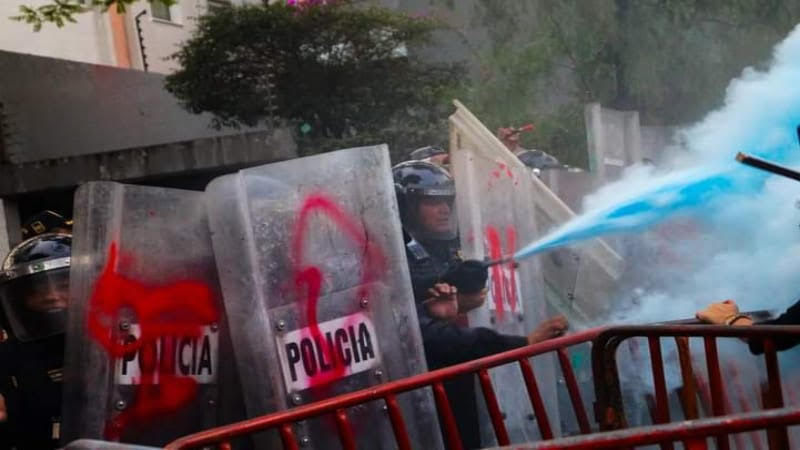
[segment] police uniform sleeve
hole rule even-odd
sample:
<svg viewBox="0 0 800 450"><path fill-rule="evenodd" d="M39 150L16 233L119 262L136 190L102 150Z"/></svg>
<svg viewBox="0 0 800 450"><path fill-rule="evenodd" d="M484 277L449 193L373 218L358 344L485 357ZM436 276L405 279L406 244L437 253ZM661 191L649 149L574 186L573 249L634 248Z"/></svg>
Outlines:
<svg viewBox="0 0 800 450"><path fill-rule="evenodd" d="M423 302L428 296L428 290L434 287L434 285L438 282L440 278L438 274L432 274L424 276L416 276L412 277L412 286L414 298L417 303Z"/></svg>
<svg viewBox="0 0 800 450"><path fill-rule="evenodd" d="M757 325L800 325L800 299L784 313L776 318L757 323ZM786 350L800 344L800 338L796 337L772 337L778 351ZM748 342L751 352L755 354L759 354L763 353L763 342L759 339L750 339Z"/></svg>
<svg viewBox="0 0 800 450"><path fill-rule="evenodd" d="M422 336L427 358L432 368L438 368L472 360L528 345L527 337L500 334L493 330L481 327L471 328L461 327L454 323L423 316L421 322Z"/></svg>

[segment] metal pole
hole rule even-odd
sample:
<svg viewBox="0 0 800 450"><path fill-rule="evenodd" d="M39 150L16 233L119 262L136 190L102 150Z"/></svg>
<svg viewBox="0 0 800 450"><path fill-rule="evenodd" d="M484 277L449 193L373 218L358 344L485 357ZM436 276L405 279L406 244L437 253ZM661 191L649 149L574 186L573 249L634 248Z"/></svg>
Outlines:
<svg viewBox="0 0 800 450"><path fill-rule="evenodd" d="M768 161L763 159L740 152L736 156L736 160L746 165L789 178L800 181L800 172L794 170Z"/></svg>

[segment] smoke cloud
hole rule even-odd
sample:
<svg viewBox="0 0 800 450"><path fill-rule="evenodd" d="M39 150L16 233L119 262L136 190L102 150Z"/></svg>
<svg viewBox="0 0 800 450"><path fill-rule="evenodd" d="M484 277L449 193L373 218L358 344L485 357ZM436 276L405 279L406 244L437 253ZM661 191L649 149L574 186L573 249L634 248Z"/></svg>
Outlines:
<svg viewBox="0 0 800 450"><path fill-rule="evenodd" d="M736 300L743 310L782 309L800 298L800 210L796 205L800 195L800 183L776 177L734 162L735 153L743 151L791 166L800 164L800 151L796 129L800 122L800 29L799 25L774 51L769 68L763 72L750 67L729 85L723 107L709 114L700 122L678 132L672 158L666 165L670 170L661 172L649 167L631 167L620 181L608 185L586 198L582 215L516 253L516 258L523 259L544 250L614 233L638 233L625 240L635 240L641 253L651 256L640 261L628 259L629 266L637 267L637 275L624 286L635 294L631 304L612 319L639 323L691 317L695 311L711 302L730 298Z"/></svg>

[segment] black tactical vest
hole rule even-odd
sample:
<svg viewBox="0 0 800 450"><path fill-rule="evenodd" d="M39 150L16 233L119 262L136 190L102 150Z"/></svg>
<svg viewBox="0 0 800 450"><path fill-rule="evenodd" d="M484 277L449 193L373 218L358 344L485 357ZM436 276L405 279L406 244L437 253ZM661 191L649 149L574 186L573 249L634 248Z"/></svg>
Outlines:
<svg viewBox="0 0 800 450"><path fill-rule="evenodd" d="M0 390L5 397L8 415L8 433L18 449L48 449L57 447L60 436L64 344L64 334L26 344L16 341L8 341L0 345L0 366L4 366L0 373Z"/></svg>

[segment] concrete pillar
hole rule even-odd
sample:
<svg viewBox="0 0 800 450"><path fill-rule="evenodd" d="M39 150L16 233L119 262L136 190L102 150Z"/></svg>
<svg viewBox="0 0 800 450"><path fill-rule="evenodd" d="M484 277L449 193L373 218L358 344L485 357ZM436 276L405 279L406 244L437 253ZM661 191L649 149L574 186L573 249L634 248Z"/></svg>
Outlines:
<svg viewBox="0 0 800 450"><path fill-rule="evenodd" d="M589 170L593 175L595 188L605 184L606 179L604 159L605 159L606 145L605 131L602 119L602 106L598 103L585 104L585 121L587 137L587 145Z"/></svg>
<svg viewBox="0 0 800 450"><path fill-rule="evenodd" d="M629 111L625 113L625 126L624 133L626 158L628 165L639 164L642 160L642 142L641 129L638 111Z"/></svg>
<svg viewBox="0 0 800 450"><path fill-rule="evenodd" d="M0 263L5 257L11 248L21 241L21 227L18 209L16 203L7 199L0 199Z"/></svg>
<svg viewBox="0 0 800 450"><path fill-rule="evenodd" d="M585 105L585 119L587 135L587 146L589 161L589 168L594 177L596 188L619 178L624 167L639 163L642 159L642 140L639 113L635 111L619 111L602 107L598 102Z"/></svg>

